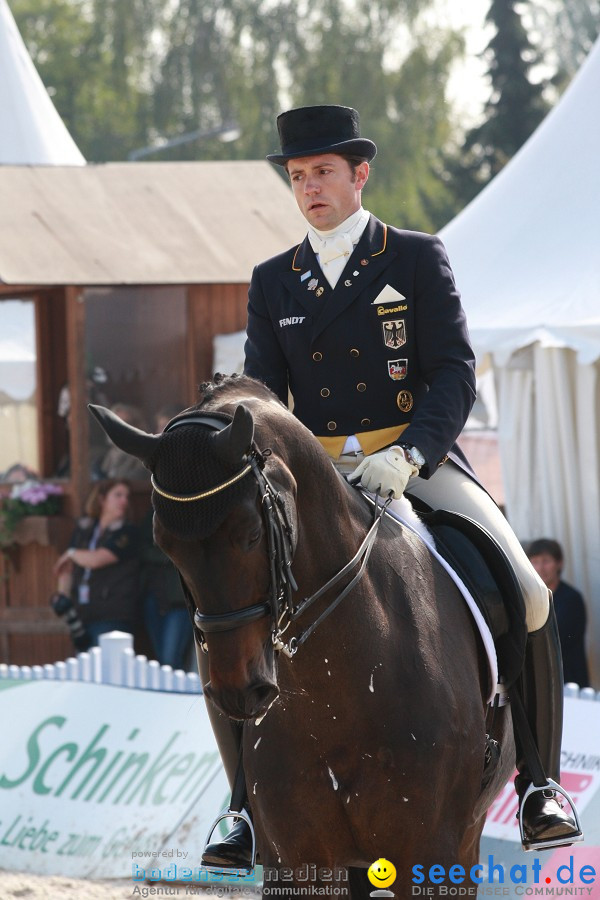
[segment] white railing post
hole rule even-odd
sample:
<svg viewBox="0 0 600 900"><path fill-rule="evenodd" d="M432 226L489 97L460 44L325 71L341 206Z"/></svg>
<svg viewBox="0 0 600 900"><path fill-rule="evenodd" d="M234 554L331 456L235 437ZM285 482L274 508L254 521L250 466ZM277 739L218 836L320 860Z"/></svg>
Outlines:
<svg viewBox="0 0 600 900"><path fill-rule="evenodd" d="M173 691L173 670L171 666L167 665L162 665L160 668L160 690L166 691L170 692Z"/></svg>
<svg viewBox="0 0 600 900"><path fill-rule="evenodd" d="M55 676L55 680L66 681L67 679L67 664L63 661L57 661L54 665Z"/></svg>
<svg viewBox="0 0 600 900"><path fill-rule="evenodd" d="M69 657L66 661L67 674L66 676L67 680L72 681L79 681L79 662L77 658L73 657Z"/></svg>
<svg viewBox="0 0 600 900"><path fill-rule="evenodd" d="M128 687L135 687L135 653L132 646L123 649L122 654L122 685Z"/></svg>
<svg viewBox="0 0 600 900"><path fill-rule="evenodd" d="M123 685L123 669L122 656L124 649L133 647L133 636L128 633L118 631L114 631L100 635L99 641L101 652L101 662L102 684Z"/></svg>
<svg viewBox="0 0 600 900"><path fill-rule="evenodd" d="M148 686L148 661L146 655L137 655L135 659L135 688L146 689Z"/></svg>
<svg viewBox="0 0 600 900"><path fill-rule="evenodd" d="M82 652L78 654L79 674L79 680L88 683L92 681L93 672L92 671L92 658L88 652Z"/></svg>
<svg viewBox="0 0 600 900"><path fill-rule="evenodd" d="M178 692L182 693L185 692L186 688L185 682L186 674L183 670L179 669L173 672L173 684L172 689L174 692Z"/></svg>
<svg viewBox="0 0 600 900"><path fill-rule="evenodd" d="M147 673L148 671L148 689L155 690L159 690L161 686L160 681L161 676L160 671L160 663L156 660L150 660L148 663Z"/></svg>
<svg viewBox="0 0 600 900"><path fill-rule="evenodd" d="M89 651L91 662L91 674L93 683L102 684L102 652L100 646L94 646Z"/></svg>
<svg viewBox="0 0 600 900"><path fill-rule="evenodd" d="M202 693L202 687L200 678L197 672L188 672L186 674L185 691L191 693Z"/></svg>
<svg viewBox="0 0 600 900"><path fill-rule="evenodd" d="M590 687L585 687L580 690L579 694L579 698L582 700L594 701L596 698L596 693L594 689Z"/></svg>

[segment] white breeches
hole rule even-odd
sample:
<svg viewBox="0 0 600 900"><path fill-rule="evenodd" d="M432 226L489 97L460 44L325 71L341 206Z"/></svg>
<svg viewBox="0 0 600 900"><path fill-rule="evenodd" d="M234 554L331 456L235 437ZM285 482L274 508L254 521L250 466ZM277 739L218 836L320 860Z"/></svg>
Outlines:
<svg viewBox="0 0 600 900"><path fill-rule="evenodd" d="M538 630L545 624L549 613L549 591L531 564L519 541L502 513L490 496L458 466L448 459L428 481L415 476L409 480L406 491L423 501L433 509L447 509L470 517L488 530L505 551L513 567L522 590L525 602L527 627L529 632ZM342 456L335 464L340 472L350 474L363 458L363 453L356 456Z"/></svg>

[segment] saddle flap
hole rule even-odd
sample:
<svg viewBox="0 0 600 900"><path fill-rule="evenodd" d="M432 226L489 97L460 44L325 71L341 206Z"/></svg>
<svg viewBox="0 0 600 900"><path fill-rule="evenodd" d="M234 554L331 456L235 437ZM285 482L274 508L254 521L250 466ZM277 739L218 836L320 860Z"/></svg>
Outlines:
<svg viewBox="0 0 600 900"><path fill-rule="evenodd" d="M466 516L446 510L418 512L434 537L438 551L456 571L471 592L491 632L496 648L500 672L506 684L512 684L520 674L523 664L527 634L524 598L513 569L505 552L495 539L483 526Z"/></svg>

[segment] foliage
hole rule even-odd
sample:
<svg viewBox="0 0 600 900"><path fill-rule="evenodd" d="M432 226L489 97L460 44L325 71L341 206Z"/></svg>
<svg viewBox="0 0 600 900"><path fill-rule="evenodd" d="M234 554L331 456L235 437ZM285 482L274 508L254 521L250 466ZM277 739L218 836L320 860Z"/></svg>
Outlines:
<svg viewBox="0 0 600 900"><path fill-rule="evenodd" d="M376 214L405 227L436 230L453 214L453 198L440 174L444 165L441 150L452 128L444 90L451 64L463 46L455 34L429 28L422 17L434 0L324 0L319 5L289 0L9 0L26 43L62 117L87 160L96 161L126 159L130 151L158 143L160 138L210 130L232 120L242 134L235 142L225 143L214 136L152 154L152 159L258 159L277 148L276 115L293 105L335 102L354 106L360 110L363 133L376 141L379 151L368 193L369 206Z"/></svg>
<svg viewBox="0 0 600 900"><path fill-rule="evenodd" d="M489 67L490 94L482 123L463 136L446 100L445 88L453 62L465 51L457 33L433 28L426 17L436 0L323 0L317 5L304 0L8 0L38 70L78 146L89 161L124 160L136 149L156 146L168 138L215 130L228 121L236 123L239 137L230 143L210 136L152 153L152 160L259 159L277 148L276 115L283 109L302 104L345 103L360 109L363 133L376 141L379 150L364 201L382 219L404 227L435 231L456 214L515 153L545 115L544 83L532 80L541 56L529 39L526 24L556 71L553 81L559 85L575 70L600 29L600 0L490 0L489 19L496 31L485 52Z"/></svg>
<svg viewBox="0 0 600 900"><path fill-rule="evenodd" d="M532 28L539 37L539 44L543 50L546 62L553 70L552 82L559 92L563 90L582 64L600 33L600 0L542 0L530 0L529 16Z"/></svg>
<svg viewBox="0 0 600 900"><path fill-rule="evenodd" d="M125 158L128 150L145 140L151 116L150 94L153 36L165 0L10 0L11 10L38 71L67 127L86 158L95 161Z"/></svg>
<svg viewBox="0 0 600 900"><path fill-rule="evenodd" d="M549 108L544 98L544 83L530 81L531 70L540 62L540 57L530 41L517 8L529 0L492 0L486 20L495 26L495 33L483 54L488 62L488 74L491 85L491 94L485 106L483 122L468 132L459 157L448 164L455 177L455 187L463 192L462 201L466 203L505 166L541 122Z"/></svg>
<svg viewBox="0 0 600 900"><path fill-rule="evenodd" d="M60 512L60 496L63 492L61 487L50 483L30 480L12 485L11 492L0 499L0 546L11 545L16 527L23 518L33 515L43 516L54 515Z"/></svg>

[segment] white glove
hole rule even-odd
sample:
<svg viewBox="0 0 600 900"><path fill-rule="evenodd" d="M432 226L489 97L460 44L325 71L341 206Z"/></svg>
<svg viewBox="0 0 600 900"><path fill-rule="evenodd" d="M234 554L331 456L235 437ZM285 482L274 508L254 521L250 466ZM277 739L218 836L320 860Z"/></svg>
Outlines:
<svg viewBox="0 0 600 900"><path fill-rule="evenodd" d="M409 478L418 474L418 468L406 460L403 449L395 445L384 450L374 453L363 460L349 478L352 483L359 480L364 488L374 493L378 492L385 498L391 491L397 499L401 497L406 487Z"/></svg>

